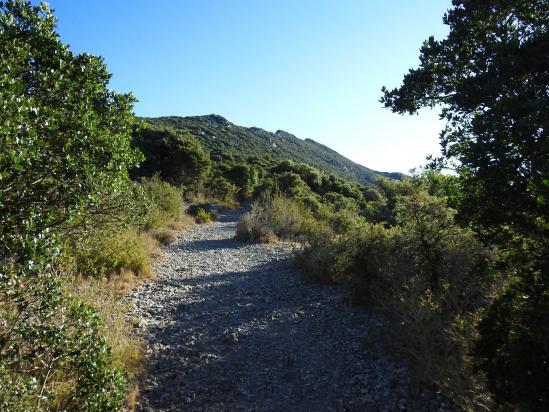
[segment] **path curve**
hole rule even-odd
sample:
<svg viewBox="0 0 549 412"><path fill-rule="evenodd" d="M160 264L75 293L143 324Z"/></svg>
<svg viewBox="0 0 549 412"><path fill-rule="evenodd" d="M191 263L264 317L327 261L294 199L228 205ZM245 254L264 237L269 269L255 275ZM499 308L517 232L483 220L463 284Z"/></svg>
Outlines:
<svg viewBox="0 0 549 412"><path fill-rule="evenodd" d="M155 266L156 280L144 283L132 292L134 310L139 320L138 330L145 336L147 375L137 411L384 411L430 409L413 404L407 395L408 378L406 370L388 359L365 350L361 343L376 320L365 311L348 306L336 287L305 284L291 267L291 250L283 245L247 244L234 240L236 222L243 210L224 212L219 221L206 225L197 225L179 234L176 242L165 250L165 256Z"/></svg>

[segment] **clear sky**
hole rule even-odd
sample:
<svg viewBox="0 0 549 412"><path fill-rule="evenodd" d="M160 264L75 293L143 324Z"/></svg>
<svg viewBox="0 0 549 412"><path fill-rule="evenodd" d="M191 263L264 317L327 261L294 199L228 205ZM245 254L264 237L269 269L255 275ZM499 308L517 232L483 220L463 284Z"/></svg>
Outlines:
<svg viewBox="0 0 549 412"><path fill-rule="evenodd" d="M86 51L103 56L113 77L110 88L119 91L132 91L139 100L134 110L140 116L220 114L238 125L259 127L271 131L283 129L301 138L311 138L368 167L384 171L406 171L424 164L426 155L439 152L438 133L443 127L436 111L423 111L417 116L400 116L382 108L379 102L381 86L397 87L408 69L417 66L420 46L430 34L440 39L448 33L441 16L452 5L450 0L161 0L154 1L133 0L50 0L49 4L56 9L61 37L76 52Z"/></svg>

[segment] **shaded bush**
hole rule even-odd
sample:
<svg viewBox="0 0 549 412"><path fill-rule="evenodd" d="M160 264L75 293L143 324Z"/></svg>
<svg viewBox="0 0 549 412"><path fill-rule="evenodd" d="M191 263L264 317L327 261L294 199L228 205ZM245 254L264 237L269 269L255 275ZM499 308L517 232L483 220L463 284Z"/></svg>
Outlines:
<svg viewBox="0 0 549 412"><path fill-rule="evenodd" d="M324 222L316 220L309 220L305 227L305 237L306 241L305 245L301 250L297 251L295 258L297 266L307 281L322 283L332 283L335 281L334 276L334 270L336 254L334 244L336 240L334 232L329 225Z"/></svg>
<svg viewBox="0 0 549 412"><path fill-rule="evenodd" d="M256 167L245 164L237 164L228 168L224 173L225 178L237 187L237 191L238 199L242 201L251 194L258 181L258 171Z"/></svg>
<svg viewBox="0 0 549 412"><path fill-rule="evenodd" d="M347 232L335 240L332 244L334 258L331 269L333 278L340 283L347 285L355 302L372 305L376 302L378 290L383 290L387 287L388 277L392 270L399 248L397 239L398 229L394 228L387 228L381 224L374 224L358 219Z"/></svg>
<svg viewBox="0 0 549 412"><path fill-rule="evenodd" d="M223 177L215 177L208 182L206 188L208 194L215 199L226 201L230 201L234 200L238 191L238 187Z"/></svg>
<svg viewBox="0 0 549 412"><path fill-rule="evenodd" d="M544 411L549 410L549 340L549 284L548 279L549 265L545 254L545 262L541 265L529 268L501 295L487 311L486 315L479 325L480 338L474 349L477 367L486 373L489 387L499 405L510 410L531 411Z"/></svg>

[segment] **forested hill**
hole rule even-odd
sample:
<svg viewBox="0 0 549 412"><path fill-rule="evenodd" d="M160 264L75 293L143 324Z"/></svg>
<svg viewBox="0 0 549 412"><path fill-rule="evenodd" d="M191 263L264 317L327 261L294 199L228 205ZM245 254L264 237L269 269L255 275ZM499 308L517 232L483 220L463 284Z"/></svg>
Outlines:
<svg viewBox="0 0 549 412"><path fill-rule="evenodd" d="M214 160L218 157L235 156L245 157L252 156L261 157L270 156L275 162L288 159L308 164L327 173L332 173L351 180L364 184L372 185L376 176L383 176L400 179L403 175L399 173L389 173L372 170L354 162L325 146L310 139L302 140L291 134L281 130L272 133L256 127L249 128L236 125L221 116L212 114L204 116L180 117L175 116L152 118L144 118L156 126L167 126L177 129L187 131L199 139L203 146L209 150Z"/></svg>

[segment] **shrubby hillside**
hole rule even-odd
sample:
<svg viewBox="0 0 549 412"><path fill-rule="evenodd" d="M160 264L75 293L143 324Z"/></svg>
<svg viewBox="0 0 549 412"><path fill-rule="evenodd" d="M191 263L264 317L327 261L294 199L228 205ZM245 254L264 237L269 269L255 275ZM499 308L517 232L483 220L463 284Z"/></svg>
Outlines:
<svg viewBox="0 0 549 412"><path fill-rule="evenodd" d="M399 173L388 173L371 170L348 159L331 149L310 139L302 140L287 132L280 130L272 133L256 127L248 128L236 125L221 116L212 114L205 116L182 117L172 116L144 119L156 126L167 126L179 131L188 132L197 138L206 149L210 151L213 160L232 158L251 157L268 157L273 161L291 160L315 167L326 173L335 174L347 179L364 184L373 185L376 177L382 176L400 179L403 175Z"/></svg>

